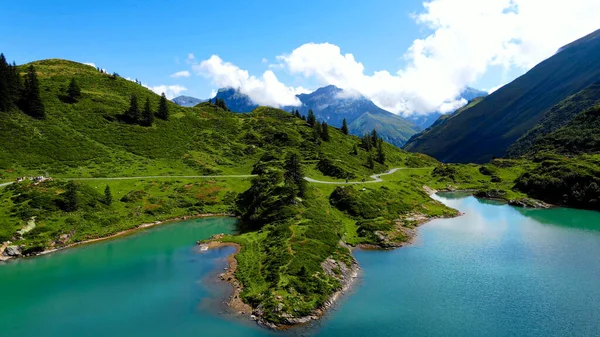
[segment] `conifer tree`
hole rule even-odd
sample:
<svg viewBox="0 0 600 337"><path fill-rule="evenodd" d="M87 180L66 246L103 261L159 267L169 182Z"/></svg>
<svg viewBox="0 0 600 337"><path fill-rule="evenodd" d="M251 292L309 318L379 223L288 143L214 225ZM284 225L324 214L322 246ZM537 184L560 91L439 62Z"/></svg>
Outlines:
<svg viewBox="0 0 600 337"><path fill-rule="evenodd" d="M24 93L22 99L23 110L29 115L35 118L40 119L45 119L45 108L42 102L39 91L39 83L35 69L33 65L30 65L27 71L25 78L24 89Z"/></svg>
<svg viewBox="0 0 600 337"><path fill-rule="evenodd" d="M377 151L376 158L377 162L378 162L383 165L385 162L386 158L385 153L383 149L383 140L380 138L377 143Z"/></svg>
<svg viewBox="0 0 600 337"><path fill-rule="evenodd" d="M374 129L373 128L371 135L371 144L372 142L373 146L376 146L377 143L379 138L376 130Z"/></svg>
<svg viewBox="0 0 600 337"><path fill-rule="evenodd" d="M370 169L374 169L375 163L372 155L369 152L367 159L367 167Z"/></svg>
<svg viewBox="0 0 600 337"><path fill-rule="evenodd" d="M284 176L286 183L293 185L295 188L299 197L303 197L306 192L307 183L304 179L304 174L301 162L300 156L295 152L291 152L288 156L286 160L284 165L285 171Z"/></svg>
<svg viewBox="0 0 600 337"><path fill-rule="evenodd" d="M81 91L74 78L72 78L69 84L69 86L67 90L67 95L70 101L72 102L76 102L77 100L81 95Z"/></svg>
<svg viewBox="0 0 600 337"><path fill-rule="evenodd" d="M21 80L16 63L11 64L7 63L6 59L3 54L0 54L0 111L7 111L15 104L19 101L19 97L21 94L22 89Z"/></svg>
<svg viewBox="0 0 600 337"><path fill-rule="evenodd" d="M140 124L144 126L152 126L153 121L154 119L154 115L151 109L150 102L149 98L147 98L142 113L140 121Z"/></svg>
<svg viewBox="0 0 600 337"><path fill-rule="evenodd" d="M5 58L4 54L0 54L0 111L8 111L11 105L11 99L9 89L9 66Z"/></svg>
<svg viewBox="0 0 600 337"><path fill-rule="evenodd" d="M308 111L308 115L307 120L308 124L312 127L316 124L316 117L312 109L309 109Z"/></svg>
<svg viewBox="0 0 600 337"><path fill-rule="evenodd" d="M23 88L19 71L15 62L9 66L8 79L8 87L10 95L11 103L16 104L19 100L19 98L22 92Z"/></svg>
<svg viewBox="0 0 600 337"><path fill-rule="evenodd" d="M319 140L321 138L322 134L322 127L321 123L315 122L315 123L313 126L313 137L315 140Z"/></svg>
<svg viewBox="0 0 600 337"><path fill-rule="evenodd" d="M77 194L77 189L78 191L77 185L72 181L68 181L64 195L65 211L70 212L76 211L77 210L79 206L79 202Z"/></svg>
<svg viewBox="0 0 600 337"><path fill-rule="evenodd" d="M112 196L110 188L107 184L106 187L104 191L104 200L103 200L106 205L111 205L112 203Z"/></svg>
<svg viewBox="0 0 600 337"><path fill-rule="evenodd" d="M369 134L365 134L361 139L361 145L365 151L370 152L372 148L372 139L370 135Z"/></svg>
<svg viewBox="0 0 600 337"><path fill-rule="evenodd" d="M159 107L157 113L157 117L164 120L168 120L169 118L169 112L168 108L167 99L164 93L162 93L159 104Z"/></svg>
<svg viewBox="0 0 600 337"><path fill-rule="evenodd" d="M216 98L215 101L215 105L220 108L226 111L230 111L226 104L225 100L220 98Z"/></svg>
<svg viewBox="0 0 600 337"><path fill-rule="evenodd" d="M341 130L343 134L348 135L349 133L347 122L348 121L344 118L342 122L342 126Z"/></svg>
<svg viewBox="0 0 600 337"><path fill-rule="evenodd" d="M137 96L133 94L130 98L130 103L129 107L125 113L126 120L130 123L135 123L139 122L140 118L140 112L138 104Z"/></svg>
<svg viewBox="0 0 600 337"><path fill-rule="evenodd" d="M321 138L322 140L327 142L330 140L330 136L328 130L329 129L327 123L325 122L323 122L321 128Z"/></svg>
<svg viewBox="0 0 600 337"><path fill-rule="evenodd" d="M301 118L301 117L300 113L298 109L296 109L295 112L295 117L300 118Z"/></svg>
<svg viewBox="0 0 600 337"><path fill-rule="evenodd" d="M352 154L356 156L358 155L358 148L356 144L354 144L353 147Z"/></svg>

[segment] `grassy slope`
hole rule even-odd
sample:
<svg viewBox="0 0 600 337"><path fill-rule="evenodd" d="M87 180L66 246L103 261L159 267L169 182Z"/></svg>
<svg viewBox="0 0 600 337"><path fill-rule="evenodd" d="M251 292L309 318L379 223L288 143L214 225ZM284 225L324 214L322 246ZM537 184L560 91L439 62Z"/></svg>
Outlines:
<svg viewBox="0 0 600 337"><path fill-rule="evenodd" d="M446 114L442 115L428 128L424 130L419 133L412 136L407 142L404 147L409 150L418 145L418 144L422 144L424 140L428 140L429 137L435 137L433 133L438 132L439 129L443 129L443 125L450 120L455 117L459 115L463 112L481 102L485 97L478 97L469 102L468 104L461 108L450 114Z"/></svg>
<svg viewBox="0 0 600 337"><path fill-rule="evenodd" d="M536 152L540 150L530 148L541 138L557 130L566 125L574 118L583 111L587 110L600 102L600 82L596 82L580 92L560 102L545 113L543 119L533 128L511 145L507 151L508 157L518 157L529 152Z"/></svg>
<svg viewBox="0 0 600 337"><path fill-rule="evenodd" d="M600 65L595 57L600 51L600 38L588 39L584 38L541 63L524 75L485 98L482 102L465 111L438 128L434 128L427 137L423 137L406 147L410 151L425 153L445 162L474 162L483 163L489 161L493 156L501 157L512 143L540 121L544 112L563 99L580 91L597 81ZM594 36L600 35L600 30L594 33Z"/></svg>

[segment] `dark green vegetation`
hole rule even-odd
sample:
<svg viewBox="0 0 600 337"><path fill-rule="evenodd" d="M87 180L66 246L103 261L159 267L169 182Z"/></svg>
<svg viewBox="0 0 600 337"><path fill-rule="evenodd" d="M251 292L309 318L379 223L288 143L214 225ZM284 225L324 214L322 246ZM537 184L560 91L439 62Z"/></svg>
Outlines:
<svg viewBox="0 0 600 337"><path fill-rule="evenodd" d="M469 108L442 124L429 130L427 135L414 138L405 148L410 151L425 153L445 162L469 162L484 163L495 157L503 156L510 145L538 124L542 119L546 111L566 98L577 93L598 81L600 74L600 64L596 56L600 54L600 30L589 35L564 47L556 54L538 65L524 75L490 95L474 106Z"/></svg>
<svg viewBox="0 0 600 337"><path fill-rule="evenodd" d="M508 157L516 157L524 155L528 153L537 153L541 148L531 148L537 142L545 143L539 138L541 138L561 128L569 123L576 116L600 103L600 82L596 82L580 92L564 100L553 107L545 113L541 121L533 128L511 145L507 151ZM582 127L589 129L586 125L579 123L578 127Z"/></svg>
<svg viewBox="0 0 600 337"><path fill-rule="evenodd" d="M529 155L545 152L554 153L564 155L595 154L600 153L600 104L579 114L564 126L551 133L538 137L528 152Z"/></svg>
<svg viewBox="0 0 600 337"><path fill-rule="evenodd" d="M536 198L555 204L568 205L574 207L589 209L600 210L600 157L596 156L594 157L556 158L545 158L535 170L526 173L519 177L516 182L516 188Z"/></svg>

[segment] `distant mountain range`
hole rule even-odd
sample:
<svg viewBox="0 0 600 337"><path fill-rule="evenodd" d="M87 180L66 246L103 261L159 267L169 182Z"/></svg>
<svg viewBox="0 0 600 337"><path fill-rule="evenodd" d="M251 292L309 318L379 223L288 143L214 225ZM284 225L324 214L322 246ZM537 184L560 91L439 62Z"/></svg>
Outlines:
<svg viewBox="0 0 600 337"><path fill-rule="evenodd" d="M191 107L195 106L200 103L207 101L205 100L204 100L189 96L184 96L182 95L172 99L173 102L181 106L187 107Z"/></svg>
<svg viewBox="0 0 600 337"><path fill-rule="evenodd" d="M303 103L298 107L289 106L281 108L287 111L298 109L305 116L311 108L319 120L325 121L332 126L341 127L343 119L346 118L351 134L362 135L375 129L385 141L398 146L403 146L408 139L437 120L443 114L437 113L405 118L380 108L371 101L363 96L352 95L335 86L331 85L319 89L309 94L301 94L296 97ZM233 88L221 88L211 100L218 98L224 100L231 111L242 113L250 112L259 106L246 95ZM460 96L468 100L488 93L471 88L467 88ZM187 96L181 96L172 100L176 103L185 106L190 106L193 101ZM196 99L197 104L203 101Z"/></svg>
<svg viewBox="0 0 600 337"><path fill-rule="evenodd" d="M412 138L405 147L408 151L425 153L445 162L466 162L484 163L495 157L504 157L509 147L541 122L546 124L539 128L553 131L547 125L548 119L543 119L547 111L565 109L555 105L589 87L600 79L600 29L562 48L553 56L542 62L522 76L488 96L479 103L469 107L445 122L437 125ZM510 150L514 154L523 153L521 147L532 141L531 135L520 141L520 145ZM567 119L558 118L563 126L581 109L577 108L566 112ZM564 112L559 111L555 116L565 116ZM581 97L589 97L584 93Z"/></svg>

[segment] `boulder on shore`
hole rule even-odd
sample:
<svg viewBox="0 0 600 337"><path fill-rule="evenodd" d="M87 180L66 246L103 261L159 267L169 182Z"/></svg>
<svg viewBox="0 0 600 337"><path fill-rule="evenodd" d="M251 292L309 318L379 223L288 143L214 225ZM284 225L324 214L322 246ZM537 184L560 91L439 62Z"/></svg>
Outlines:
<svg viewBox="0 0 600 337"><path fill-rule="evenodd" d="M12 245L14 246L7 246L3 253L4 256L12 256L10 257L21 256L22 254L22 247L20 246L16 246Z"/></svg>

